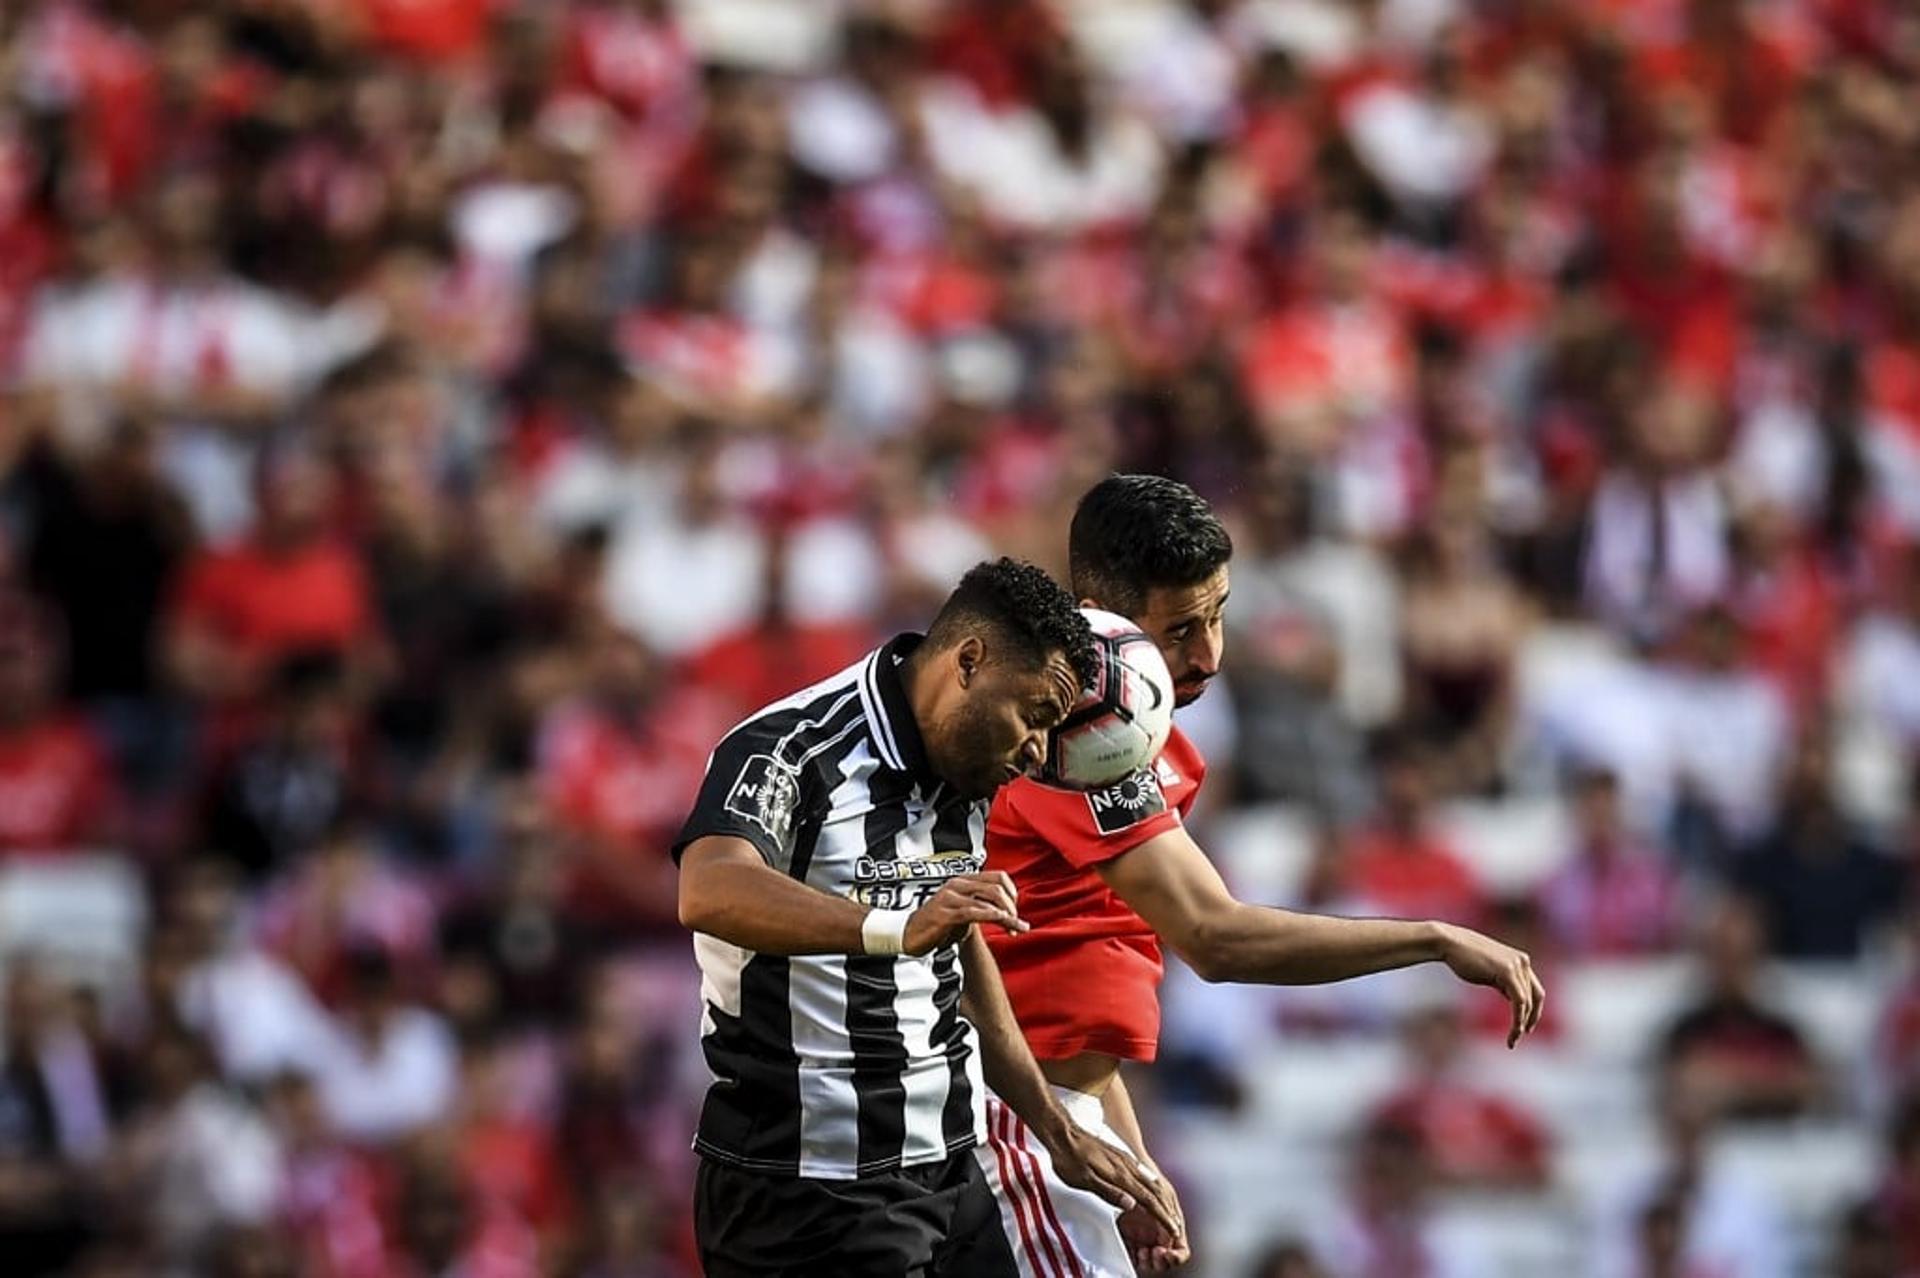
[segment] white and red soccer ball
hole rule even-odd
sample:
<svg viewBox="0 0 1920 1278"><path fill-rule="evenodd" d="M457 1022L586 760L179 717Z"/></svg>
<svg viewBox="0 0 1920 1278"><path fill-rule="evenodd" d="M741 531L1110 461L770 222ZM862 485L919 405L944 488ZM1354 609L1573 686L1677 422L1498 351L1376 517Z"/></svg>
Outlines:
<svg viewBox="0 0 1920 1278"><path fill-rule="evenodd" d="M1171 732L1174 691L1170 673L1154 642L1128 619L1100 609L1082 608L1093 630L1098 659L1096 674L1078 702L1051 735L1043 780L1074 789L1094 789L1110 785L1151 764L1165 745Z"/></svg>

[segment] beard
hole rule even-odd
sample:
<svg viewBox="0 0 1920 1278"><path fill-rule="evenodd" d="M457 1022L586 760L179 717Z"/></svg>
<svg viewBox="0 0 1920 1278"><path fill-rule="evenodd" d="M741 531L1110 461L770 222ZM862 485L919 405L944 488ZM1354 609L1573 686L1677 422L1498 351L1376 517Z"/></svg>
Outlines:
<svg viewBox="0 0 1920 1278"><path fill-rule="evenodd" d="M967 705L957 710L949 720L944 734L948 743L946 764L940 770L942 775L963 797L973 800L989 799L1007 780L1003 769L1013 765L1013 760L999 744L994 721L983 708Z"/></svg>
<svg viewBox="0 0 1920 1278"><path fill-rule="evenodd" d="M1185 684L1176 684L1174 690L1174 703L1176 709L1183 708L1192 704L1201 698L1213 680L1208 678Z"/></svg>

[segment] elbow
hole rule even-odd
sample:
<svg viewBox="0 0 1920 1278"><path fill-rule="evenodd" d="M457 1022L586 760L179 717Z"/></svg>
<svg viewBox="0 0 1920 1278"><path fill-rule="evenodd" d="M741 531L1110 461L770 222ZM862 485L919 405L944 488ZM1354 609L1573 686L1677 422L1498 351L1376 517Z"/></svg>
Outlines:
<svg viewBox="0 0 1920 1278"><path fill-rule="evenodd" d="M1201 925L1182 938L1177 950L1181 957L1199 978L1210 985L1234 980L1231 946L1227 944L1217 928Z"/></svg>
<svg viewBox="0 0 1920 1278"><path fill-rule="evenodd" d="M680 925L692 933L711 931L712 911L698 893L687 890L684 879L677 897L677 914Z"/></svg>

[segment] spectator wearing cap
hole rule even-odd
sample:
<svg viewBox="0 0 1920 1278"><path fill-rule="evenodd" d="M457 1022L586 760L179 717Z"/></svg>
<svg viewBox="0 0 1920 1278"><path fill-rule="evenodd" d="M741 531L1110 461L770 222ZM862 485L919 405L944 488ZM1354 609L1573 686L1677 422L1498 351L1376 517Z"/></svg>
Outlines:
<svg viewBox="0 0 1920 1278"><path fill-rule="evenodd" d="M109 839L115 832L118 788L103 744L83 718L61 705L61 638L58 625L45 607L23 594L0 595L0 854L26 852L56 853Z"/></svg>

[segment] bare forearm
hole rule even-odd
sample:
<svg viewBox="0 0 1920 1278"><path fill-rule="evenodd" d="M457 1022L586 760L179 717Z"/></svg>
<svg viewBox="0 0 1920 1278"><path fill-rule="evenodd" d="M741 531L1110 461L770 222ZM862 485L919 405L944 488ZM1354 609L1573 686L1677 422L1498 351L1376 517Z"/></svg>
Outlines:
<svg viewBox="0 0 1920 1278"><path fill-rule="evenodd" d="M1430 921L1342 918L1243 905L1206 926L1192 944L1189 960L1206 979L1277 985L1306 985L1328 983L1442 959L1446 926Z"/></svg>
<svg viewBox="0 0 1920 1278"><path fill-rule="evenodd" d="M1109 1126L1141 1160L1151 1166L1157 1166L1149 1154L1134 1106L1122 1075L1116 1072L1102 1098L1103 1114Z"/></svg>
<svg viewBox="0 0 1920 1278"><path fill-rule="evenodd" d="M763 864L719 863L702 866L697 891L689 891L683 879L680 914L682 923L691 929L758 953L788 955L863 953L862 926L869 909L855 901L835 897L799 882Z"/></svg>
<svg viewBox="0 0 1920 1278"><path fill-rule="evenodd" d="M995 960L976 927L960 945L964 976L962 1010L976 1028L980 1044L983 1076L988 1085L1044 1143L1055 1137L1070 1122L1051 1090L1019 1028L1006 995Z"/></svg>

